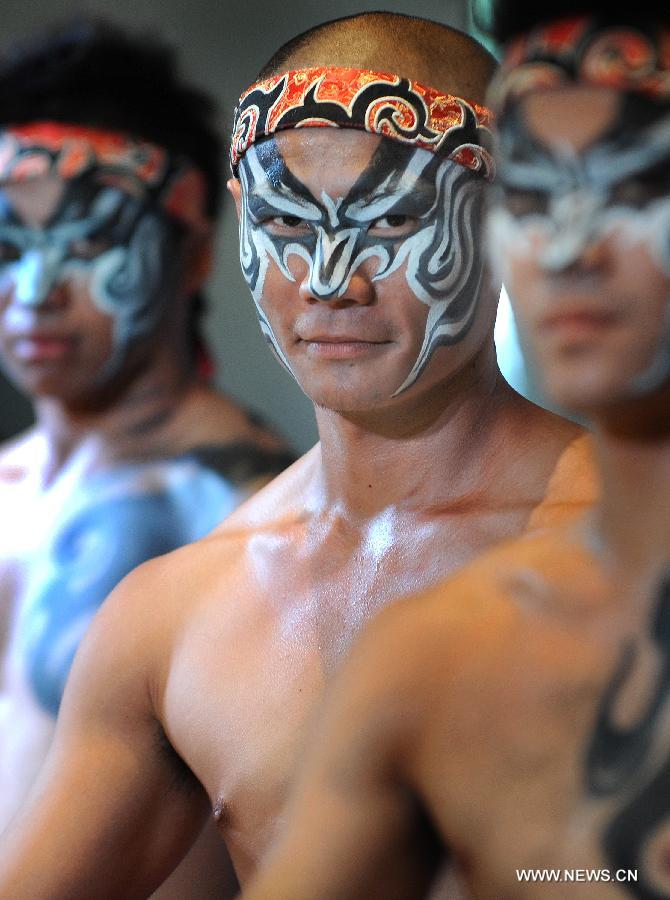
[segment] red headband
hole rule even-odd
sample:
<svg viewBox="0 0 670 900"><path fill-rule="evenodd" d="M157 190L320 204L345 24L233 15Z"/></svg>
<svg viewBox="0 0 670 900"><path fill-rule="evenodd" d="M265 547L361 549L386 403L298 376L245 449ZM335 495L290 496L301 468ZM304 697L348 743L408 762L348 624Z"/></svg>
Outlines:
<svg viewBox="0 0 670 900"><path fill-rule="evenodd" d="M205 179L199 170L186 160L175 161L163 148L121 133L84 126L57 122L37 122L4 127L0 131L0 181L24 182L53 173L66 180L74 178L93 168L129 176L157 194L158 203L168 214L197 230L207 230L211 222L205 211Z"/></svg>
<svg viewBox="0 0 670 900"><path fill-rule="evenodd" d="M234 174L243 155L255 141L282 129L297 127L328 126L355 128L403 142L411 146L445 154L450 159L489 179L493 177L494 168L491 154L490 113L486 108L393 74L352 68L319 66L290 71L255 83L242 94L235 113L231 151L231 163Z"/></svg>
<svg viewBox="0 0 670 900"><path fill-rule="evenodd" d="M505 53L501 68L493 83L490 94L492 104L501 112L509 103L531 91L562 86L572 82L612 88L620 91L638 93L660 100L670 100L670 28L639 29L629 26L615 26L590 17L583 16L560 19L538 27L512 42Z"/></svg>

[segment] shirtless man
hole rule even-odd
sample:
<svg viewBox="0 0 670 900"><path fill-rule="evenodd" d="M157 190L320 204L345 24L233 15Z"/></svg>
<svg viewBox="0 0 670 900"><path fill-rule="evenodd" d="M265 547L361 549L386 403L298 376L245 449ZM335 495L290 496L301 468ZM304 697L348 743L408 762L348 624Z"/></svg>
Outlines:
<svg viewBox="0 0 670 900"><path fill-rule="evenodd" d="M135 565L206 534L255 488L281 470L288 461L277 440L252 424L243 411L196 376L194 354L196 295L205 273L218 197L220 142L211 127L209 101L176 80L167 51L137 43L110 29L89 27L60 31L3 67L0 83L0 353L5 371L35 402L36 425L0 450L0 827L3 831L24 801L50 746L64 685L76 647L105 596ZM178 897L209 897L220 881L191 875ZM158 83L170 117L153 98Z"/></svg>
<svg viewBox="0 0 670 900"><path fill-rule="evenodd" d="M594 497L580 430L518 397L498 376L491 333L498 291L479 254L481 204L489 170L487 112L480 105L493 66L489 55L471 39L444 26L390 14L373 14L324 25L284 47L240 101L232 158L240 180L231 184L241 218L241 257L266 337L316 405L321 443L202 542L138 569L106 602L78 655L63 703L56 741L32 801L1 849L0 898L143 898L184 852L212 809L240 879L247 880L274 833L301 748L327 681L363 622L399 593L432 584L493 542L557 515L572 516ZM334 127L289 127L317 121ZM383 75L394 67L404 76Z"/></svg>
<svg viewBox="0 0 670 900"><path fill-rule="evenodd" d="M668 575L670 507L670 14L656 11L636 24L604 2L583 0L567 20L565 0L528 4L499 0L497 34L508 49L494 95L500 111L500 182L490 221L491 241L546 391L558 403L593 419L604 497L595 514L580 524L517 540L494 550L446 584L383 612L365 633L338 681L308 756L285 832L264 873L248 892L248 900L318 900L422 897L432 872L434 844L451 850L473 898L584 898L658 900L670 897L670 582Z"/></svg>

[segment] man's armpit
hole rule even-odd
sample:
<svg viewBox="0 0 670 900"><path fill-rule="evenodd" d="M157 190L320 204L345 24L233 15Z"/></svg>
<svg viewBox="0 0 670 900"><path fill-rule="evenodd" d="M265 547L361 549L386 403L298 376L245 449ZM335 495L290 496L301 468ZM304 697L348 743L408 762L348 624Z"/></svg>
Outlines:
<svg viewBox="0 0 670 900"><path fill-rule="evenodd" d="M188 794L196 793L203 790L202 786L190 768L173 746L160 723L155 721L155 739L159 756L168 763L173 776L171 784L175 789Z"/></svg>

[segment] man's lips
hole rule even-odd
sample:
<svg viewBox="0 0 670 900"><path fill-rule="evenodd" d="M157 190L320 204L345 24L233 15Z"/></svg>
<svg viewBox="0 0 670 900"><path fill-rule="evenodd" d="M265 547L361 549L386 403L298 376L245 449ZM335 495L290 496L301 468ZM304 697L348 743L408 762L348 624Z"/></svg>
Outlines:
<svg viewBox="0 0 670 900"><path fill-rule="evenodd" d="M24 362L58 361L69 355L75 344L75 340L72 336L37 332L17 335L11 339L12 350L15 357Z"/></svg>
<svg viewBox="0 0 670 900"><path fill-rule="evenodd" d="M337 358L348 358L365 354L388 345L393 342L383 339L374 339L357 335L320 333L312 335L299 337L299 342L305 345L309 353L320 357Z"/></svg>
<svg viewBox="0 0 670 900"><path fill-rule="evenodd" d="M554 333L563 336L572 336L577 337L586 336L607 330L620 323L622 317L617 313L609 310L582 308L573 308L554 311L540 320L540 329L544 332Z"/></svg>

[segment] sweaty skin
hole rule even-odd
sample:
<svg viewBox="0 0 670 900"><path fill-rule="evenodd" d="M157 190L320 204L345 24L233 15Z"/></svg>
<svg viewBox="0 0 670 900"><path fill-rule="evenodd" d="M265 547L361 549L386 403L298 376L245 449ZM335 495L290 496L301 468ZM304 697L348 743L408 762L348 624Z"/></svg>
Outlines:
<svg viewBox="0 0 670 900"><path fill-rule="evenodd" d="M316 257L335 218L379 149L381 138L348 129L301 129L283 132L276 140L290 178L279 170L277 184L315 205L297 222L278 204L251 226L264 229L253 245L266 267L256 300L291 370L315 402L321 442L204 539L139 568L117 588L101 610L79 651L62 703L57 737L31 801L8 835L0 860L0 898L72 900L143 897L157 886L185 852L212 809L241 884L248 880L275 834L302 749L326 686L364 622L399 595L431 586L495 542L555 519L579 517L595 498L589 444L579 428L528 403L504 383L497 370L492 335L496 290L488 277L471 281L474 293L459 300L474 318L453 343L436 345L412 384L398 393L421 354L432 306L419 298L413 286L429 279L431 252L415 272L412 254L396 254L397 269L386 277L374 278L385 264L377 229L395 246L426 226L420 215L404 211L401 223L381 215L351 236L374 250L352 273L342 294L323 298L315 288ZM446 194L436 212L431 234L450 235L456 252L463 229L448 230L443 219L451 210ZM457 293L467 268L454 272L456 284L435 303L441 316ZM232 189L241 219L249 221L251 200L235 182ZM474 219L466 240L476 245L480 226ZM279 253L284 235L300 250ZM395 154L387 175L400 176Z"/></svg>
<svg viewBox="0 0 670 900"><path fill-rule="evenodd" d="M102 610L84 642L64 698L57 738L29 807L8 836L0 870L0 897L85 898L92 883L107 885L102 897L140 897L155 887L179 859L212 808L241 882L247 879L270 842L283 809L292 775L324 688L362 623L397 595L399 584L409 591L439 579L499 537L521 528L541 503L542 495L519 500L518 485L529 487L531 421L518 422L517 448L526 447L512 473L487 452L487 482L474 494L456 479L457 496L444 491L443 466L418 466L415 452L413 471L380 472L378 464L358 465L358 493L371 502L393 478L396 493L403 482L411 500L386 498L377 511L354 515L350 508L328 502L321 446L248 502L209 538L143 567L119 587ZM554 480L555 497L546 500L549 517L578 515L594 497L587 448L579 441L569 447ZM479 454L473 462L461 456L461 466L482 465ZM502 410L494 432L511 418ZM63 852L75 842L81 850L76 856ZM517 490L509 501L510 474ZM67 797L71 814L61 815ZM41 866L26 865L38 855ZM537 480L546 488L547 473Z"/></svg>

